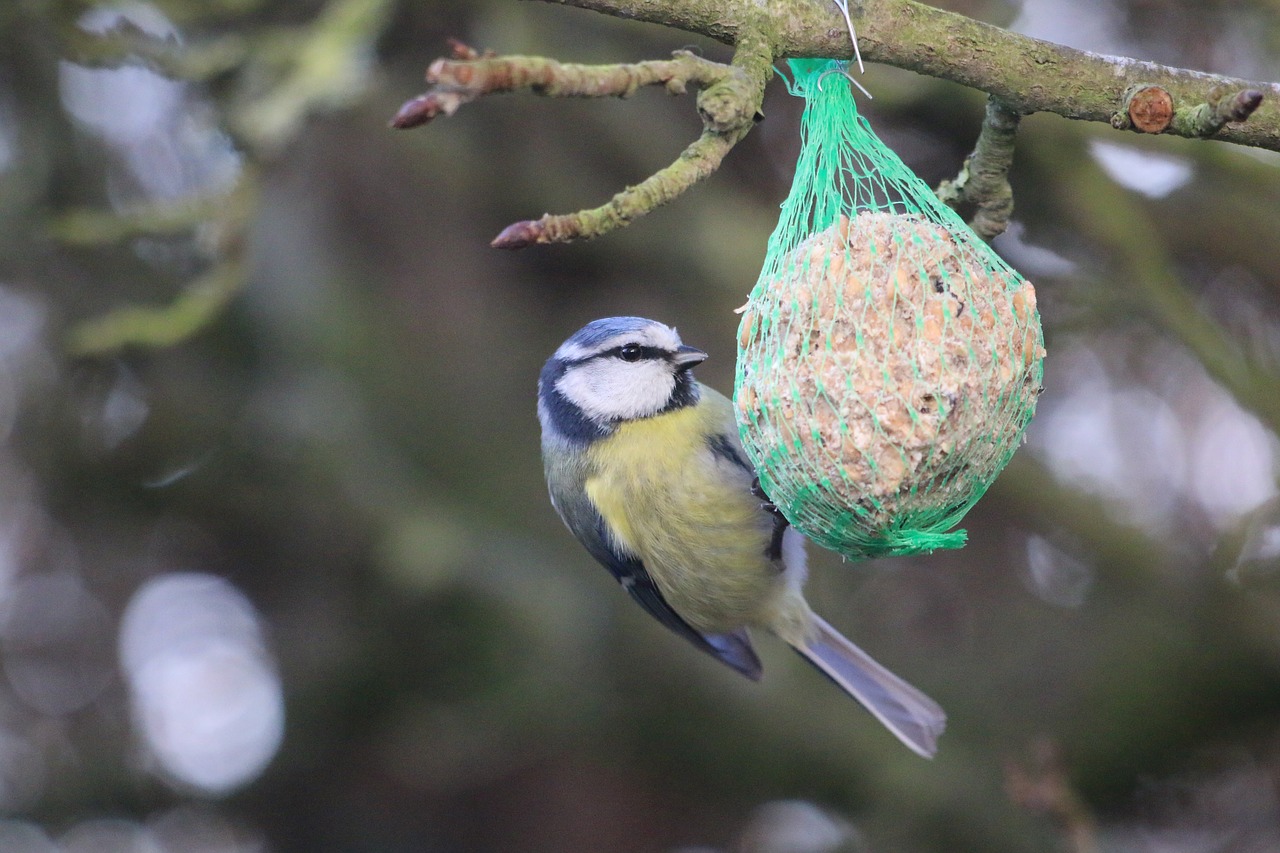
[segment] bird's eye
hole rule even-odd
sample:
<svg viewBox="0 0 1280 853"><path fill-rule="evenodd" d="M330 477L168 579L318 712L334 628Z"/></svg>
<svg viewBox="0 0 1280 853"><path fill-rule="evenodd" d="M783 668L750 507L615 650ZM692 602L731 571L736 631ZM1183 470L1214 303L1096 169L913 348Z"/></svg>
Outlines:
<svg viewBox="0 0 1280 853"><path fill-rule="evenodd" d="M621 359L628 362L635 362L640 360L643 356L643 352L641 346L634 344L628 344L619 348L618 354Z"/></svg>

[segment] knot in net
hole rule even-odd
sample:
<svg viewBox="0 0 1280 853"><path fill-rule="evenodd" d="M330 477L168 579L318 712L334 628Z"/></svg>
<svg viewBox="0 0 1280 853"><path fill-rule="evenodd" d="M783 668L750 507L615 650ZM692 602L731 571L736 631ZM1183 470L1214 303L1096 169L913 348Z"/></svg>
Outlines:
<svg viewBox="0 0 1280 853"><path fill-rule="evenodd" d="M994 480L1016 450L1034 411L1042 375L1043 341L1033 286L1013 270L883 144L858 112L840 64L826 60L792 60L792 92L806 98L795 180L768 245L766 261L741 319L734 398L742 440L767 495L796 527L817 543L853 558L910 554L963 546L966 532L953 529Z"/></svg>

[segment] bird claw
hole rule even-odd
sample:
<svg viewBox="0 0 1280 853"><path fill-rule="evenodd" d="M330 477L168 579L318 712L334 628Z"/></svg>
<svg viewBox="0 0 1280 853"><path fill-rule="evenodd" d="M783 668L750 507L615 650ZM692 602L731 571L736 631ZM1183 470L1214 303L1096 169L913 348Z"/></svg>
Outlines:
<svg viewBox="0 0 1280 853"><path fill-rule="evenodd" d="M789 521L778 508L769 498L762 488L759 477L757 475L753 480L751 486L751 494L761 500L760 508L774 517L774 526L769 545L766 550L766 555L772 560L779 560L782 556L782 543Z"/></svg>
<svg viewBox="0 0 1280 853"><path fill-rule="evenodd" d="M762 510L774 515L781 515L781 512L764 491L759 478L757 475L753 480L750 488L752 495L761 500L760 506Z"/></svg>

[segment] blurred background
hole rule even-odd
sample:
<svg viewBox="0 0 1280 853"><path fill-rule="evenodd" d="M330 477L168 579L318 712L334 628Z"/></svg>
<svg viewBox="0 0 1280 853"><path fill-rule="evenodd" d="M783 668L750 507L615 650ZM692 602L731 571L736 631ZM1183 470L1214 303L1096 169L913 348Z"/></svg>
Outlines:
<svg viewBox="0 0 1280 853"><path fill-rule="evenodd" d="M385 126L451 36L491 50L597 63L661 58L684 46L727 59L725 47L683 33L550 4L491 0L21 0L0 4L0 850L5 853L350 851L868 853L1280 850L1280 288L1280 155L1213 143L1138 136L1040 114L1023 121L1013 176L1017 221L995 246L1037 286L1047 341L1045 391L1025 449L968 518L965 550L857 565L815 554L810 600L832 623L948 708L951 723L934 762L921 761L783 647L762 638L766 680L752 685L650 621L562 528L544 496L534 404L537 369L563 338L594 317L628 313L663 319L712 355L699 377L729 390L738 318L793 172L801 103L771 83L763 121L707 183L624 231L591 243L501 253L486 245L509 222L596 205L670 161L701 130L691 99L647 90L622 103L494 97L411 133ZM1280 80L1280 4L1273 0L950 0L953 10L1073 46L1256 79ZM872 65L865 110L882 137L931 185L955 175L979 130L985 96L952 84Z"/></svg>

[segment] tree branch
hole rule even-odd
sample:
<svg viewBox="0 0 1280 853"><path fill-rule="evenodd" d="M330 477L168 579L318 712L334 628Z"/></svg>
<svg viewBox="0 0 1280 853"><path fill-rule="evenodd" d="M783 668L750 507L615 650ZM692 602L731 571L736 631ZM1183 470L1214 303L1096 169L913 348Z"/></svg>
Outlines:
<svg viewBox="0 0 1280 853"><path fill-rule="evenodd" d="M1225 97L1251 91L1262 95L1249 122L1241 124L1247 112L1214 130L1209 123L1174 122L1163 132L1195 137L1212 135L1214 139L1280 151L1280 84L1245 80L1115 56L1102 55L1042 41L909 0L866 0L860 9L851 9L863 58L955 82L987 92L1017 113L1050 112L1072 119L1124 123L1127 93L1144 85L1161 87L1170 95L1175 111L1215 110ZM757 4L728 0L544 0L612 15L675 27L734 44L742 27L753 26ZM772 0L769 5L769 24L775 55L844 58L851 55L849 36L842 17L828 0Z"/></svg>
<svg viewBox="0 0 1280 853"><path fill-rule="evenodd" d="M200 229L204 232L203 247L211 259L209 267L200 275L186 283L181 292L166 306L128 305L116 307L104 315L81 321L68 331L66 347L73 356L106 356L128 347L165 347L180 343L207 326L243 288L249 276L249 267L246 255L246 230L258 206L259 185L256 170L246 167L231 192L207 195L176 203L147 206L121 214L89 210L75 210L53 221L50 230L53 237L72 245L103 245L131 240L145 235L174 234Z"/></svg>
<svg viewBox="0 0 1280 853"><path fill-rule="evenodd" d="M1017 128L1021 117L993 97L988 100L983 126L973 152L966 160L957 178L941 183L936 192L942 201L954 207L962 203L975 204L976 211L970 225L981 238L989 240L1005 231L1013 210L1013 192L1007 175L1012 163Z"/></svg>
<svg viewBox="0 0 1280 853"><path fill-rule="evenodd" d="M863 57L987 91L991 99L981 139L959 177L938 189L945 201L976 204L975 230L987 239L1004 231L1014 204L1007 176L1019 116L1044 110L1074 119L1104 121L1119 129L1216 139L1280 151L1280 84L1252 82L1079 50L1041 41L909 0L869 0L851 12ZM597 208L514 223L492 242L495 247L512 248L598 236L619 227L669 201L716 170L726 153L751 130L774 60L785 57L847 58L855 53L844 18L830 0L771 0L767 3L732 0L544 0L699 33L735 45L734 61L727 67L678 51L672 60L601 66L566 65L541 57L483 57L455 42L455 60L436 60L428 70L429 91L406 103L392 121L393 128L415 127L486 94L526 89L538 94L557 97L628 96L639 86L660 84L677 94L689 84L706 86L697 103L706 130L674 163Z"/></svg>
<svg viewBox="0 0 1280 853"><path fill-rule="evenodd" d="M518 222L507 227L490 244L497 248L517 249L532 245L593 238L627 225L630 221L672 200L714 172L730 149L747 134L759 116L765 84L772 74L772 54L768 42L758 30L742 29L732 64L715 63L685 51L676 51L671 60L596 66L564 64L542 57L508 56L482 56L459 42L453 42L454 60L437 59L427 70L428 91L402 105L390 125L400 130L415 127L452 112L481 96L524 89L548 97L627 97L642 85L661 85L674 94L683 94L691 84L705 87L698 97L697 108L705 127L700 137L683 151L676 161L636 185L617 193L609 202L597 208Z"/></svg>
<svg viewBox="0 0 1280 853"><path fill-rule="evenodd" d="M494 248L517 249L536 244L568 242L577 239L590 239L625 226L634 219L674 199L695 183L704 179L716 170L728 152L747 132L745 127L736 133L726 134L707 130L693 143L686 148L675 162L636 185L619 192L606 204L596 208L567 214L544 214L540 219L516 222L503 230L490 244Z"/></svg>
<svg viewBox="0 0 1280 853"><path fill-rule="evenodd" d="M1048 738L1038 738L1030 744L1030 757L1025 764L1011 758L1004 762L1005 788L1010 799L1017 805L1050 818L1061 828L1071 853L1097 853L1101 849L1097 840L1097 822L1087 805L1071 784L1067 770L1064 766L1060 746Z"/></svg>
<svg viewBox="0 0 1280 853"><path fill-rule="evenodd" d="M689 85L712 86L731 76L731 66L705 59L688 51L675 51L672 59L596 66L564 63L538 56L505 56L483 55L456 40L451 43L453 59L438 59L431 63L426 74L429 91L405 103L389 123L395 129L408 129L422 125L440 116L449 116L462 106L483 96L526 90L545 97L628 97L641 87L663 85L673 95L685 94Z"/></svg>
<svg viewBox="0 0 1280 853"><path fill-rule="evenodd" d="M208 325L243 288L248 276L248 270L243 258L235 257L222 260L204 274L189 282L180 294L166 306L126 305L76 325L67 337L67 351L74 356L98 356L112 354L127 347L164 348L181 343Z"/></svg>

